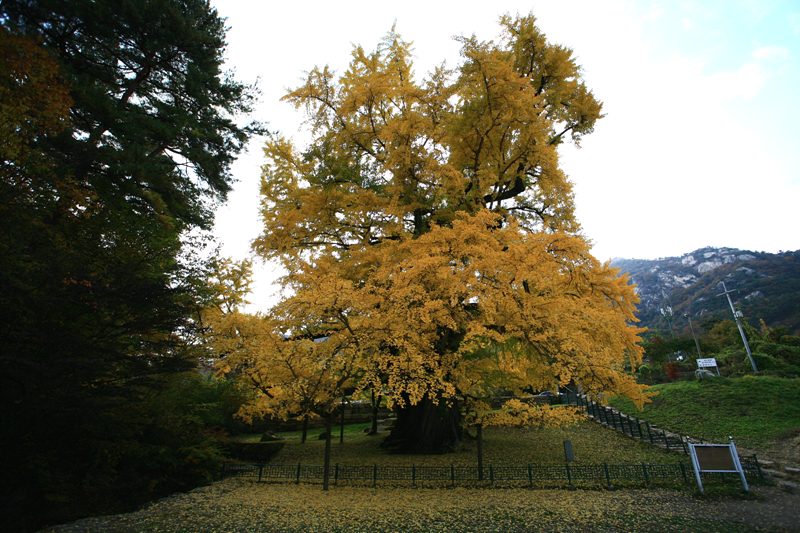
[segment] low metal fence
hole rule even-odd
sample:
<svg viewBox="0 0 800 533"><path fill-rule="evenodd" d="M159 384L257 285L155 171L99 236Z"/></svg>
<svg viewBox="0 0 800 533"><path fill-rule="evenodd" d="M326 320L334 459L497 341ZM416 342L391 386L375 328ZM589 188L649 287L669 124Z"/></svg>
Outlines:
<svg viewBox="0 0 800 533"><path fill-rule="evenodd" d="M455 485L526 486L533 488L550 485L567 486L602 484L607 485L623 482L640 482L644 484L686 482L695 479L691 465L685 463L665 464L595 464L579 465L566 463L562 465L488 466L481 470L477 467L449 466L419 466L331 465L329 472L330 482L334 485L345 484L378 486L382 485L429 486ZM223 467L223 476L230 476L256 478L260 481L322 483L325 467L320 465L287 464L226 463ZM746 475L749 479L764 479L756 456L739 457ZM724 473L702 473L703 478L726 478Z"/></svg>
<svg viewBox="0 0 800 533"><path fill-rule="evenodd" d="M596 421L636 439L674 451L689 455L689 448L686 441L680 436L671 434L664 430L653 428L648 421L624 414L615 409L592 400L588 399L585 395L568 391L560 393L562 403L574 405L582 409Z"/></svg>

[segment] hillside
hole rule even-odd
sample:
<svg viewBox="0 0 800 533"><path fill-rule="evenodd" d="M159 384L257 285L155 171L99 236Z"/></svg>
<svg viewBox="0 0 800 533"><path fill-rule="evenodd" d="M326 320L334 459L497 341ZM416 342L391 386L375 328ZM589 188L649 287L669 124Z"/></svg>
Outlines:
<svg viewBox="0 0 800 533"><path fill-rule="evenodd" d="M630 400L616 398L610 399L610 404L625 413L647 420L652 424L679 434L714 442L726 442L728 436L734 436L739 445L768 451L777 441L785 438L796 439L800 433L800 379L791 379L768 376L746 376L741 378L723 378L698 381L675 381L651 386L657 395L639 411ZM800 448L796 448L794 462L800 461Z"/></svg>
<svg viewBox="0 0 800 533"><path fill-rule="evenodd" d="M736 291L731 294L734 304L754 328L758 326L761 318L771 327L784 326L794 333L800 330L800 251L786 252L775 254L730 248L706 247L681 256L648 260L616 258L610 264L629 274L641 299L637 316L641 321L640 326L666 331L671 328L662 310L672 309L671 325L675 333L689 333L689 324L685 316L690 315L695 325L713 317L731 319L732 315L727 298L718 296L723 293L722 282L730 290Z"/></svg>

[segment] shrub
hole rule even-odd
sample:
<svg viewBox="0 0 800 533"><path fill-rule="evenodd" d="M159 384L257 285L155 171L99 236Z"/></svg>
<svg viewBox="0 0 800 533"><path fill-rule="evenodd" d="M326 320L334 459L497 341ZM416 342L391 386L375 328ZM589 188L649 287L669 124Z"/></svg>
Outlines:
<svg viewBox="0 0 800 533"><path fill-rule="evenodd" d="M680 373L679 369L678 364L673 362L674 363L668 363L664 365L664 370L667 376L671 379L676 379L680 378Z"/></svg>
<svg viewBox="0 0 800 533"><path fill-rule="evenodd" d="M639 377L639 381L646 384L655 384L664 382L666 378L663 366L657 363L642 364L637 370Z"/></svg>
<svg viewBox="0 0 800 533"><path fill-rule="evenodd" d="M780 344L788 346L800 347L800 336L796 335L785 335L780 338Z"/></svg>

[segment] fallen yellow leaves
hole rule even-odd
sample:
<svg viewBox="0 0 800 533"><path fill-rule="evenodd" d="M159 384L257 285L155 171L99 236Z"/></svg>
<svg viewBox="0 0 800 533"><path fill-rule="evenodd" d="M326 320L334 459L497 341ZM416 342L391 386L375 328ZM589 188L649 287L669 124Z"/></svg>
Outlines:
<svg viewBox="0 0 800 533"><path fill-rule="evenodd" d="M164 532L230 533L237 532L370 532L513 532L517 531L600 532L616 531L735 532L755 531L746 521L745 511L759 520L760 531L788 531L795 528L800 515L794 496L775 491L762 500L728 502L696 500L687 493L666 490L598 491L443 489L373 489L343 487L323 493L318 485L269 484L237 479L229 479L163 500L144 510L125 515L90 519L45 531L49 533L86 532L124 533Z"/></svg>

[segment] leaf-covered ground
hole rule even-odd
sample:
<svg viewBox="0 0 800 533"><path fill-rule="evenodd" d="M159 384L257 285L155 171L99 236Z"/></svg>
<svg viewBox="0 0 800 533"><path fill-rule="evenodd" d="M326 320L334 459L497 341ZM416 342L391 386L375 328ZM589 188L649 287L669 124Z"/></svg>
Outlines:
<svg viewBox="0 0 800 533"><path fill-rule="evenodd" d="M49 533L156 533L233 533L264 532L301 533L522 532L708 532L731 533L763 531L772 533L800 531L800 496L784 493L773 487L758 487L759 496L745 500L726 498L711 500L696 499L687 491L656 489L606 491L585 491L502 489L376 489L337 487L324 493L319 485L270 484L238 479L228 479L184 494L174 495L143 510L124 515L94 518L45 530Z"/></svg>
<svg viewBox="0 0 800 533"><path fill-rule="evenodd" d="M565 460L563 440L571 440L575 464L625 464L690 462L686 455L668 452L607 429L595 423L586 421L567 428L522 429L488 427L484 429L484 464L501 466L552 465L563 465ZM467 439L456 453L441 455L390 455L380 446L383 436L365 436L361 430L368 425L364 424L352 428L350 433L346 432L343 445L338 442L339 433L336 427L333 433L334 439L331 462L350 465L439 466L475 466L477 459L477 445L475 440ZM286 433L286 447L270 462L289 464L323 464L324 454L324 442L316 439L321 430L309 432L308 442L299 444L299 433Z"/></svg>
<svg viewBox="0 0 800 533"><path fill-rule="evenodd" d="M772 486L758 485L752 488L756 496L740 500L736 483L726 482L722 488L708 491L713 497L696 498L693 484L645 489L639 480L612 492L596 486L583 486L575 491L547 489L487 488L434 488L337 486L324 493L320 484L258 483L250 479L229 479L168 498L135 513L90 519L45 530L49 533L168 533L258 533L433 532L465 533L472 532L715 532L724 533L800 531L800 495L787 494ZM572 440L576 463L660 463L688 461L687 456L665 452L587 421L570 428L517 430L488 427L484 433L485 465L564 464L563 440ZM334 431L333 462L343 464L475 466L476 443L468 439L459 452L442 456L409 456L387 455L380 447L381 438L363 435L363 425L346 426L344 444L338 444L338 430ZM288 432L285 448L274 458L273 463L322 464L324 442L315 438L321 430L314 430L305 444L300 444L299 434Z"/></svg>

